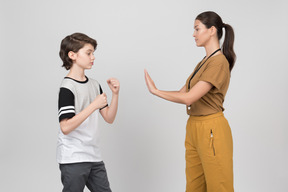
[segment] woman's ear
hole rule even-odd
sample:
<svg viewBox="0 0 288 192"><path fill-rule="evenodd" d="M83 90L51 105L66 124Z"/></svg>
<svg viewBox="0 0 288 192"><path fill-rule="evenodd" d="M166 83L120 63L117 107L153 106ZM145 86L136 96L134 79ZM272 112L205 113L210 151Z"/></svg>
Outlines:
<svg viewBox="0 0 288 192"><path fill-rule="evenodd" d="M213 27L210 27L210 35L213 36L216 34L217 34L217 30L215 26L211 26Z"/></svg>
<svg viewBox="0 0 288 192"><path fill-rule="evenodd" d="M68 56L71 60L75 60L77 55L76 54L75 52L71 51L68 52Z"/></svg>

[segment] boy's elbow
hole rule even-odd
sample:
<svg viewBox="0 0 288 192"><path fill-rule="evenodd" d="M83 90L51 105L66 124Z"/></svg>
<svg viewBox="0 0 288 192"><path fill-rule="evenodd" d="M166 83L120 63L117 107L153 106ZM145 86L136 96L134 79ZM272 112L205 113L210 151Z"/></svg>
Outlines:
<svg viewBox="0 0 288 192"><path fill-rule="evenodd" d="M112 124L114 121L115 117L112 116L114 115L112 115L107 112L108 113L102 114L102 115L105 121L106 122L110 124Z"/></svg>
<svg viewBox="0 0 288 192"><path fill-rule="evenodd" d="M108 116L105 118L104 119L107 123L112 124L114 122L115 118L116 117L110 117Z"/></svg>
<svg viewBox="0 0 288 192"><path fill-rule="evenodd" d="M110 124L112 124L114 121L114 119L107 119L106 122Z"/></svg>
<svg viewBox="0 0 288 192"><path fill-rule="evenodd" d="M60 123L60 127L61 131L64 135L68 135L70 132L66 124L67 124L67 120L62 120Z"/></svg>
<svg viewBox="0 0 288 192"><path fill-rule="evenodd" d="M61 130L64 135L68 135L70 132L66 129L64 128L66 127L61 126Z"/></svg>

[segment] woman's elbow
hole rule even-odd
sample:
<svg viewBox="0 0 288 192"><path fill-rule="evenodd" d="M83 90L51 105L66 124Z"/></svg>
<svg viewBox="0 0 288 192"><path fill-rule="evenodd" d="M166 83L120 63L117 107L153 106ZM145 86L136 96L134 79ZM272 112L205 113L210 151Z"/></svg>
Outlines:
<svg viewBox="0 0 288 192"><path fill-rule="evenodd" d="M190 100L192 99L184 99L183 103L187 106L189 106L194 102Z"/></svg>

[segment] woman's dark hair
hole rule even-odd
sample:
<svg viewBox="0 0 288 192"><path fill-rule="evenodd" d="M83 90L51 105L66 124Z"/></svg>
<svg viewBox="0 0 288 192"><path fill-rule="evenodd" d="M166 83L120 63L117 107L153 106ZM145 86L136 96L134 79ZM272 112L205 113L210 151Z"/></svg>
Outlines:
<svg viewBox="0 0 288 192"><path fill-rule="evenodd" d="M221 17L216 13L211 11L207 11L200 14L196 17L196 20L198 20L202 22L207 28L211 28L213 25L217 30L218 41L219 40L220 40L223 34L223 30L222 29L224 26L225 30L225 36L222 48L223 53L227 59L229 63L229 67L231 72L233 68L236 60L236 55L233 48L234 42L234 31L232 27L228 24L223 23Z"/></svg>
<svg viewBox="0 0 288 192"><path fill-rule="evenodd" d="M70 51L77 52L82 48L83 48L85 44L91 44L96 50L97 44L96 40L93 39L82 33L75 33L65 37L61 42L60 48L59 55L63 62L62 68L63 67L65 67L68 71L72 66L73 62L72 61L69 57L68 54Z"/></svg>

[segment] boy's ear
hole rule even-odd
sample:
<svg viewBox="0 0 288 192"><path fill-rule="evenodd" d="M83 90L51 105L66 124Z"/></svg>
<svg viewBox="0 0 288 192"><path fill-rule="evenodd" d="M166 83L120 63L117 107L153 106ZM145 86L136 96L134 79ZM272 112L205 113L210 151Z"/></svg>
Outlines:
<svg viewBox="0 0 288 192"><path fill-rule="evenodd" d="M71 51L68 52L68 56L71 60L75 60L77 55L76 54L75 52Z"/></svg>

